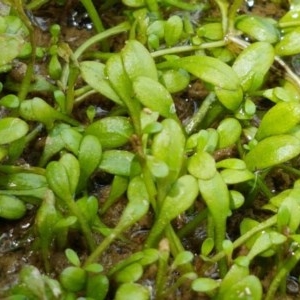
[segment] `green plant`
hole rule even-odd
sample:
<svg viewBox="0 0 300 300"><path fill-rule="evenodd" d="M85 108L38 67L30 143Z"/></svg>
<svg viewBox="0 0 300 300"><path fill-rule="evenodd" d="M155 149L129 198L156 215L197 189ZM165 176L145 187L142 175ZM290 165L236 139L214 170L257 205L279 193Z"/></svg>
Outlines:
<svg viewBox="0 0 300 300"><path fill-rule="evenodd" d="M212 1L213 6L166 0L150 1L106 1L99 9L120 5L125 20L113 27L105 29L92 1L81 1L93 22L97 32L74 50L62 40L61 27L54 23L50 28L49 47L40 48L33 39L33 26L23 9L37 10L49 1L15 2L8 14L0 17L0 38L3 55L0 65L2 76L0 105L7 111L0 121L0 217L9 220L21 220L33 206L33 251L40 253L44 269L24 265L17 284L5 292L6 299L74 299L81 297L88 299L104 299L110 292L114 298L162 299L191 287L192 293L204 294L213 299L270 299L286 295L286 277L294 271L299 259L299 178L298 161L300 150L299 123L300 80L287 61L299 53L299 4L293 0L280 20L237 12L243 1ZM113 264L101 265L112 246L122 242L134 247L129 231L148 217L147 234L128 256ZM202 84L205 96L199 100L197 109L184 120L179 116L176 96L185 93L194 82ZM114 107L104 117L98 118L95 105L88 102L89 95L100 95ZM103 173L110 181L110 191L105 202L97 198L93 185ZM21 84L9 79L9 71L14 67L14 59L28 65ZM55 270L50 259L56 251L65 251L69 266ZM186 249L186 241L201 225L206 234L193 249ZM289 187L271 189L270 182L276 172L288 177ZM37 158L26 164L27 154L32 144L40 139L45 140ZM33 64L44 56L47 75L33 76ZM118 51L108 51L108 45L122 33L126 35L126 41ZM123 206L117 220L108 226L106 216L120 202ZM220 17L199 19L195 25L192 15L214 10ZM152 291L143 283L151 267L158 271L151 277ZM73 249L70 238L74 234L80 237L81 249ZM243 213L239 228L230 228L230 220ZM257 219L246 215L250 208L260 211ZM266 277L272 278L267 290L261 281ZM173 14L173 8L179 8L182 12ZM279 79L273 68L283 74ZM86 121L76 117L79 111ZM64 8L65 1L56 1ZM209 276L215 268L216 276ZM176 221L183 224L179 230ZM265 268L258 266L262 261ZM267 101L267 109L262 109Z"/></svg>

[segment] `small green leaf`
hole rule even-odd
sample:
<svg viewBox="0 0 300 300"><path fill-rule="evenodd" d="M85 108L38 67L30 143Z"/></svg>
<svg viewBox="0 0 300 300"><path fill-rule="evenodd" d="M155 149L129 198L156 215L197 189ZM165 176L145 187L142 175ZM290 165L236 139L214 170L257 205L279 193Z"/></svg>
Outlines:
<svg viewBox="0 0 300 300"><path fill-rule="evenodd" d="M75 266L78 267L80 266L80 261L78 256L76 252L73 250L69 248L65 250L65 254L69 262Z"/></svg>
<svg viewBox="0 0 300 300"><path fill-rule="evenodd" d="M149 169L153 176L157 177L158 178L162 178L166 177L169 173L169 169L167 165L167 164L162 161L159 160L155 157L148 155L147 158L146 162Z"/></svg>
<svg viewBox="0 0 300 300"><path fill-rule="evenodd" d="M230 66L219 60L215 58L206 56L191 56L165 62L160 65L161 68L169 67L184 69L204 81L213 85L216 93L221 103L227 108L231 110L236 110L240 105L243 99L243 94L240 85L240 81L237 75Z"/></svg>
<svg viewBox="0 0 300 300"><path fill-rule="evenodd" d="M287 161L299 155L300 151L300 140L290 135L277 135L275 136L267 137L258 143L245 157L245 161L248 168L252 171L254 170L268 168Z"/></svg>
<svg viewBox="0 0 300 300"><path fill-rule="evenodd" d="M219 136L219 140L218 147L221 148L226 148L226 147L234 145L239 139L242 132L242 128L238 120L233 118L226 118L221 121L217 129L218 134Z"/></svg>
<svg viewBox="0 0 300 300"><path fill-rule="evenodd" d="M251 180L255 177L253 173L246 169L242 170L226 169L225 169L220 172L220 173L223 179L226 184L235 184Z"/></svg>
<svg viewBox="0 0 300 300"><path fill-rule="evenodd" d="M261 300L262 298L262 287L261 283L259 279L253 275L250 275L243 278L235 277L240 279L239 280L234 282L233 286L228 287L227 291L223 293L221 297L216 297L216 300L224 300L222 299L231 300L242 299Z"/></svg>
<svg viewBox="0 0 300 300"><path fill-rule="evenodd" d="M118 289L116 293L115 300L134 300L132 299L139 300L149 300L150 298L150 294L149 290L145 287L139 284L135 283L123 283Z"/></svg>
<svg viewBox="0 0 300 300"><path fill-rule="evenodd" d="M43 123L46 127L51 128L55 120L60 120L72 125L77 126L78 122L70 117L56 110L42 99L37 97L29 100L22 101L19 111L20 115L25 119L31 121L37 121Z"/></svg>
<svg viewBox="0 0 300 300"><path fill-rule="evenodd" d="M170 93L174 93L179 92L183 90L189 85L190 81L190 76L185 70L181 69L175 70L176 69L172 69L164 71L163 71L160 77L161 82L166 88Z"/></svg>
<svg viewBox="0 0 300 300"><path fill-rule="evenodd" d="M151 110L159 112L161 116L168 118L176 118L176 112L172 97L165 87L157 81L147 77L138 76L133 82L133 87L136 98L146 107L151 109Z"/></svg>
<svg viewBox="0 0 300 300"><path fill-rule="evenodd" d="M236 28L242 31L242 32L259 41L266 42L271 44L276 42L280 39L280 34L275 22L274 19L268 18L263 17L255 15L241 15L236 20ZM262 54L264 53L259 53Z"/></svg>
<svg viewBox="0 0 300 300"><path fill-rule="evenodd" d="M114 278L118 283L135 282L140 279L143 274L143 269L140 263L133 263L118 271L114 276Z"/></svg>
<svg viewBox="0 0 300 300"><path fill-rule="evenodd" d="M7 144L19 139L24 136L25 136L29 129L27 123L22 120L18 118L8 117L0 119L0 145Z"/></svg>
<svg viewBox="0 0 300 300"><path fill-rule="evenodd" d="M241 170L246 169L246 165L244 161L240 159L234 158L227 158L229 159L224 159L220 161L217 162L216 165L217 168L225 168L230 169Z"/></svg>
<svg viewBox="0 0 300 300"><path fill-rule="evenodd" d="M92 135L97 137L102 147L107 149L110 148L116 148L125 145L129 140L133 133L133 128L130 121L127 117L115 116L117 117L106 117L96 121L90 125L86 129L86 135Z"/></svg>
<svg viewBox="0 0 300 300"><path fill-rule="evenodd" d="M216 171L216 166L214 158L209 154L208 153L203 151L199 151L189 158L188 163L188 169L189 173L195 177L200 179L207 180L211 178L215 175Z"/></svg>
<svg viewBox="0 0 300 300"><path fill-rule="evenodd" d="M100 169L111 174L122 176L129 176L130 174L131 168L131 164L133 160L134 156L134 154L128 151L122 150L108 150L103 152L102 158L100 163L99 168Z"/></svg>
<svg viewBox="0 0 300 300"><path fill-rule="evenodd" d="M86 271L78 267L72 266L68 267L63 270L59 277L61 285L63 286L63 288L70 292L77 292L81 291L84 287L86 282Z"/></svg>
<svg viewBox="0 0 300 300"><path fill-rule="evenodd" d="M171 47L178 43L179 43L181 35L182 35L183 31L183 22L181 18L177 15L172 15L174 16L169 17L167 21L165 22L164 31L164 36L167 46Z"/></svg>
<svg viewBox="0 0 300 300"><path fill-rule="evenodd" d="M80 67L81 75L85 81L86 82L94 89L101 94L108 98L112 100L116 103L123 106L123 102L111 86L109 82L105 73L105 65L99 62L93 61L85 61L80 63Z"/></svg>
<svg viewBox="0 0 300 300"><path fill-rule="evenodd" d="M104 269L102 265L98 263L90 263L92 264L88 264L85 268L84 266L85 271L93 273L99 273L103 271Z"/></svg>
<svg viewBox="0 0 300 300"><path fill-rule="evenodd" d="M219 287L220 283L216 280L209 278L198 278L192 282L192 287L191 285L192 290L197 291L195 292L200 292L204 293L211 292L215 290Z"/></svg>
<svg viewBox="0 0 300 300"><path fill-rule="evenodd" d="M300 104L295 101L291 102L280 102L275 105L270 109L267 112L263 117L255 137L257 140L261 140L269 136L283 134L290 132L296 125L300 123Z"/></svg>
<svg viewBox="0 0 300 300"><path fill-rule="evenodd" d="M194 256L192 252L188 251L182 251L176 256L172 264L172 268L174 269L180 266L191 262L194 258Z"/></svg>
<svg viewBox="0 0 300 300"><path fill-rule="evenodd" d="M23 201L14 196L6 195L0 195L0 217L9 220L16 220L21 218L25 215L26 211L26 207Z"/></svg>
<svg viewBox="0 0 300 300"><path fill-rule="evenodd" d="M214 247L214 240L211 238L206 238L203 242L201 246L201 255L206 257L207 256L210 254Z"/></svg>
<svg viewBox="0 0 300 300"><path fill-rule="evenodd" d="M269 43L263 42L257 42L252 44L242 51L237 58L234 63L232 67L238 76L241 82L241 85L244 91L255 91L259 89L262 85L264 81L266 75L273 63L275 55L273 47Z"/></svg>
<svg viewBox="0 0 300 300"><path fill-rule="evenodd" d="M284 35L278 43L276 44L275 49L275 53L280 56L286 56L295 55L299 53L300 51L300 28L296 26L296 28Z"/></svg>
<svg viewBox="0 0 300 300"><path fill-rule="evenodd" d="M124 48L122 49L121 54L122 59L125 70L130 79L133 80L141 76L143 77L147 77L155 81L159 80L158 79L158 75L155 63L152 57L146 47L136 40L128 40Z"/></svg>
<svg viewBox="0 0 300 300"><path fill-rule="evenodd" d="M101 274L95 274L97 275L90 276L88 277L87 282L86 292L86 296L93 299L102 300L106 299L107 294L109 289L109 281L107 277L105 275Z"/></svg>
<svg viewBox="0 0 300 300"><path fill-rule="evenodd" d="M80 171L79 188L83 187L86 183L89 177L97 168L100 162L102 154L102 148L98 138L92 135L87 135L82 139L78 153L78 159L80 166Z"/></svg>
<svg viewBox="0 0 300 300"><path fill-rule="evenodd" d="M157 134L155 136L153 140L151 149L152 151L152 155L157 158L157 159L166 163L169 169L168 181L172 181L176 179L181 170L184 159L185 143L185 136L181 127L175 120L170 119L166 119L161 122L163 129Z"/></svg>
<svg viewBox="0 0 300 300"><path fill-rule="evenodd" d="M197 31L197 35L200 37L211 40L219 40L223 39L223 30L222 25L223 24L215 22L217 23L209 23L205 24L198 29Z"/></svg>

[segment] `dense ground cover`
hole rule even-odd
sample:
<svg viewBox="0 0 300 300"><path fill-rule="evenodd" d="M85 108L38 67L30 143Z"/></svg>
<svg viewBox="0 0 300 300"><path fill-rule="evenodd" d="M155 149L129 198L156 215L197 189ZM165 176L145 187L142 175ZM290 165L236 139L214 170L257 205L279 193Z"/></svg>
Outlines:
<svg viewBox="0 0 300 300"><path fill-rule="evenodd" d="M299 75L300 33L300 4L296 1L199 1L155 0L93 1L1 0L0 5L0 104L1 108L0 131L0 293L1 299L293 299L299 299L300 187L299 181L300 127L300 84Z"/></svg>

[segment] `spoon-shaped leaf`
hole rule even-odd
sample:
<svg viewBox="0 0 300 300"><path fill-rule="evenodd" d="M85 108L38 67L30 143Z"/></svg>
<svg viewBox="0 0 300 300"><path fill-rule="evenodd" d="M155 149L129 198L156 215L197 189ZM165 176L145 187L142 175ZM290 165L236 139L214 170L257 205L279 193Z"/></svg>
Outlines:
<svg viewBox="0 0 300 300"><path fill-rule="evenodd" d="M118 289L116 293L115 300L133 300L131 299L140 300L149 300L150 298L150 294L149 290L145 287L139 284L135 283L123 283Z"/></svg>
<svg viewBox="0 0 300 300"><path fill-rule="evenodd" d="M171 119L165 119L161 124L163 125L163 129L154 137L151 150L154 157L161 161L165 162L169 168L169 174L167 180L172 183L178 176L182 167L183 162L184 158L185 144L185 137L182 129L179 124L175 121Z"/></svg>
<svg viewBox="0 0 300 300"><path fill-rule="evenodd" d="M105 73L105 65L101 63L94 61L85 61L80 63L80 67L81 75L83 78L90 86L101 94L112 100L116 103L120 105L124 105L122 101L111 86L109 82Z"/></svg>
<svg viewBox="0 0 300 300"><path fill-rule="evenodd" d="M147 49L141 43L136 40L129 40L121 52L121 55L125 70L130 79L133 80L141 76L145 76L150 78L156 81L158 80L158 75L155 63L152 57Z"/></svg>
<svg viewBox="0 0 300 300"><path fill-rule="evenodd" d="M80 168L78 160L76 159L74 155L67 153L61 157L61 158L59 162L64 166L68 176L68 181L70 189L72 195L74 195L76 190L79 179L80 173Z"/></svg>
<svg viewBox="0 0 300 300"><path fill-rule="evenodd" d="M18 118L6 117L7 118L2 118L0 121L0 145L7 144L19 139L24 136L25 136L29 129L27 123L22 120Z"/></svg>
<svg viewBox="0 0 300 300"><path fill-rule="evenodd" d="M184 175L177 180L173 185L171 189L166 197L163 202L161 207L157 218L150 232L147 240L145 244L146 248L152 247L158 240L162 233L165 228L170 222L172 220L178 216L191 206L198 194L198 190L197 181L193 176L189 175Z"/></svg>
<svg viewBox="0 0 300 300"><path fill-rule="evenodd" d="M130 121L127 117L115 116L110 117L106 117L101 119L94 122L86 128L86 134L96 136L99 140L103 148L116 148L122 146L128 142L133 133L133 129Z"/></svg>
<svg viewBox="0 0 300 300"><path fill-rule="evenodd" d="M284 35L278 43L276 44L275 49L276 54L280 56L284 56L295 55L299 53L300 49L300 28L296 26L296 28Z"/></svg>
<svg viewBox="0 0 300 300"><path fill-rule="evenodd" d="M31 121L37 121L43 123L46 127L51 128L55 120L60 120L75 126L79 125L77 121L62 113L56 110L42 99L37 97L30 100L26 100L21 103L19 111L20 115L25 119Z"/></svg>
<svg viewBox="0 0 300 300"><path fill-rule="evenodd" d="M80 187L83 187L91 174L93 173L98 166L100 162L102 154L102 148L100 143L97 137L90 135L86 135L82 140L78 153L78 159L80 166L80 177L79 181L80 183Z"/></svg>
<svg viewBox="0 0 300 300"><path fill-rule="evenodd" d="M157 111L162 116L168 118L177 118L176 113L174 102L172 97L165 87L157 81L145 76L138 76L133 82L133 87L136 97L145 107L149 108L153 111Z"/></svg>
<svg viewBox="0 0 300 300"><path fill-rule="evenodd" d="M279 102L274 106L270 109L267 112L263 117L255 137L257 140L261 140L269 136L288 133L290 131L300 122L300 104L297 102Z"/></svg>
<svg viewBox="0 0 300 300"><path fill-rule="evenodd" d="M241 85L244 91L254 91L260 88L263 83L266 74L269 70L274 60L275 55L273 47L269 43L263 42L258 42L253 44L252 44L242 51L235 61L232 67L240 79L241 81Z"/></svg>
<svg viewBox="0 0 300 300"><path fill-rule="evenodd" d="M232 68L220 60L212 57L204 56L190 56L167 62L160 64L161 68L169 67L177 68L181 68L198 77L204 81L214 85L216 93L221 103L227 108L231 110L236 110L240 105L243 99L242 91L240 85L240 81L237 75Z"/></svg>
<svg viewBox="0 0 300 300"><path fill-rule="evenodd" d="M240 30L244 33L259 41L270 43L274 43L278 41L280 37L279 29L278 31L275 21L272 19L259 16L249 15L243 15L238 17L236 21L236 28ZM259 53L262 54L264 53Z"/></svg>
<svg viewBox="0 0 300 300"><path fill-rule="evenodd" d="M300 140L294 136L288 135L278 135L274 136L268 137L258 143L245 157L245 161L249 170L254 171L252 170L268 168L287 161L299 155L300 151Z"/></svg>

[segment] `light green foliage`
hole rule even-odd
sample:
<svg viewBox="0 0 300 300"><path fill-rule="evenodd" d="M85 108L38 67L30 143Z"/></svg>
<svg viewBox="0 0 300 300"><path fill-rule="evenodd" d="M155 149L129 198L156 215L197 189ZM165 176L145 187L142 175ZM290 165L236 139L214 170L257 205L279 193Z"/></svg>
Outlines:
<svg viewBox="0 0 300 300"><path fill-rule="evenodd" d="M204 293L209 299L264 299L285 298L286 280L300 260L299 242L300 208L299 180L300 129L299 32L300 14L298 1L289 1L290 7L282 1L271 1L274 7L281 7L279 20L253 13L241 14L241 1L218 0L196 4L178 0L128 0L113 2L103 1L96 10L91 0L80 0L95 28L86 40L83 34L78 48L63 37L63 28L56 24L49 24L49 43L41 48L35 34L35 18L51 4L48 0L6 1L9 10L0 17L0 93L0 217L3 222L19 220L28 214L33 226L25 233L35 240L30 246L24 234L25 247L35 255L39 254L44 268L40 270L32 266L25 266L19 275L19 281L1 298L22 299L129 299L202 298ZM118 16L103 26L98 11L105 15L118 7ZM52 267L56 257L63 250L66 257L62 269ZM67 1L56 0L57 7L67 8ZM20 78L13 76L19 66L23 68ZM154 269L150 289L147 284ZM113 254L119 252L117 263ZM5 223L5 229L14 223Z"/></svg>
<svg viewBox="0 0 300 300"><path fill-rule="evenodd" d="M279 39L280 36L278 28L276 27L276 23L274 19L262 17L254 15L242 15L236 19L236 28L240 30L244 33L257 40L263 42L267 42L271 44L276 43Z"/></svg>
<svg viewBox="0 0 300 300"><path fill-rule="evenodd" d="M18 118L7 117L0 120L0 145L7 144L17 140L25 136L29 129L28 124L22 120Z"/></svg>

